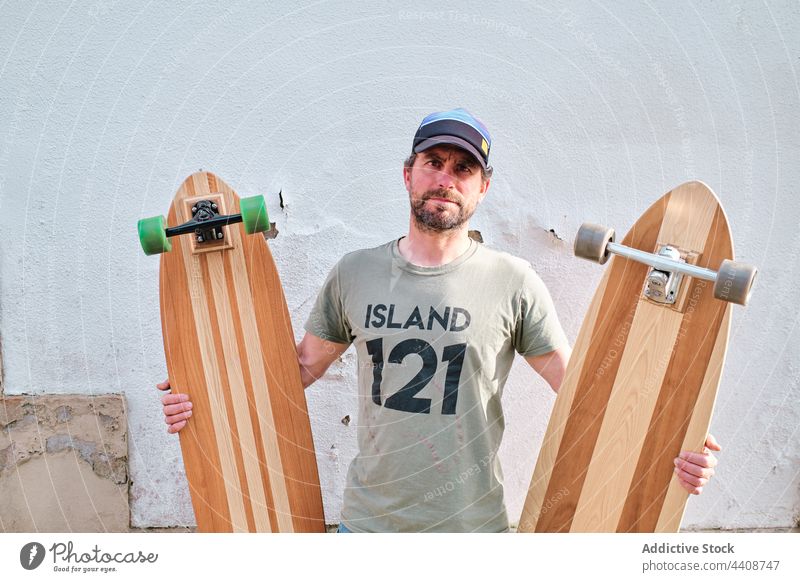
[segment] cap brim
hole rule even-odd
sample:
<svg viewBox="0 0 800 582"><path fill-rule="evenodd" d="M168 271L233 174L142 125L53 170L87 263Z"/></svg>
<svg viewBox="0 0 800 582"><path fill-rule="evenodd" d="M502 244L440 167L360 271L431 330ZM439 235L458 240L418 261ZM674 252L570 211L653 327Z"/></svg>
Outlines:
<svg viewBox="0 0 800 582"><path fill-rule="evenodd" d="M483 169L487 169L487 165L481 153L471 144L465 140L454 136L446 135L441 135L426 139L418 144L414 149L414 153L419 153L436 146L445 145L454 145L465 150L474 156Z"/></svg>

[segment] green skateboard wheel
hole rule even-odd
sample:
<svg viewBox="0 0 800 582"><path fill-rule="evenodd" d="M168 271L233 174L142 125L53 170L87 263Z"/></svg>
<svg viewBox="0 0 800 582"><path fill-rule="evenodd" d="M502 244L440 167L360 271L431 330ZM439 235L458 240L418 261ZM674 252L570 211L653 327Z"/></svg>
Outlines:
<svg viewBox="0 0 800 582"><path fill-rule="evenodd" d="M165 218L162 215L138 220L138 232L141 245L146 255L152 255L170 251L172 246L165 233Z"/></svg>
<svg viewBox="0 0 800 582"><path fill-rule="evenodd" d="M265 231L269 229L269 222L265 202L263 196L259 195L240 199L240 211L244 227L247 234L252 234Z"/></svg>

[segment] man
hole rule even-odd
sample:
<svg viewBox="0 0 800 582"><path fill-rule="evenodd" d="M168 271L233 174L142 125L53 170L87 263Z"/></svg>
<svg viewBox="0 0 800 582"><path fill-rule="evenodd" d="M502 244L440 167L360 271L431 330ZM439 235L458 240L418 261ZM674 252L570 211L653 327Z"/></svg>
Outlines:
<svg viewBox="0 0 800 582"><path fill-rule="evenodd" d="M375 248L357 251L344 256L332 269L304 326L307 332L297 348L303 385L310 386L353 343L358 357L359 408L358 453L348 469L340 531L504 531L508 529L498 451L504 428L500 395L517 352L558 392L571 352L547 290L528 262L477 244L468 235L468 221L487 193L493 171L488 161L492 141L485 126L465 110L459 109L428 115L418 127L403 173L411 207L409 234ZM708 449L721 450L710 434L704 454L682 453L675 468L683 488L697 495L712 475L716 460ZM182 429L191 415L184 395L165 395L162 400L170 433Z"/></svg>

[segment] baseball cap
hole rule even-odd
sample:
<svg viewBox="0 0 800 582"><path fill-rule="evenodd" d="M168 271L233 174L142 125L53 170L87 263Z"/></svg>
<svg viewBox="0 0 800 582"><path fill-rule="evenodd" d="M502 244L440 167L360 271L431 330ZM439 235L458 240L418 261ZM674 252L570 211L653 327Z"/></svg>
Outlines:
<svg viewBox="0 0 800 582"><path fill-rule="evenodd" d="M488 169L488 159L491 146L491 138L488 130L484 124L463 108L458 108L447 111L431 113L423 119L414 137L412 148L412 153L419 153L437 145L450 144L457 146L471 153L479 162L484 169Z"/></svg>

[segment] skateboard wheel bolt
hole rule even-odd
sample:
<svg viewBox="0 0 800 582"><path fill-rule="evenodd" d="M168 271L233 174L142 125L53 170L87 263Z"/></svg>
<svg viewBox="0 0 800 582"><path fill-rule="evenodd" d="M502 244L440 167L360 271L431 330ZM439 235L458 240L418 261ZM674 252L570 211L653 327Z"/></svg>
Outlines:
<svg viewBox="0 0 800 582"><path fill-rule="evenodd" d="M191 210L194 213L198 212L197 211L197 207L195 206L193 206Z"/></svg>
<svg viewBox="0 0 800 582"><path fill-rule="evenodd" d="M212 209L216 210L218 208L217 204L213 204L212 202Z"/></svg>
<svg viewBox="0 0 800 582"><path fill-rule="evenodd" d="M224 236L224 234L220 232L220 233L217 234L217 239L222 239Z"/></svg>

